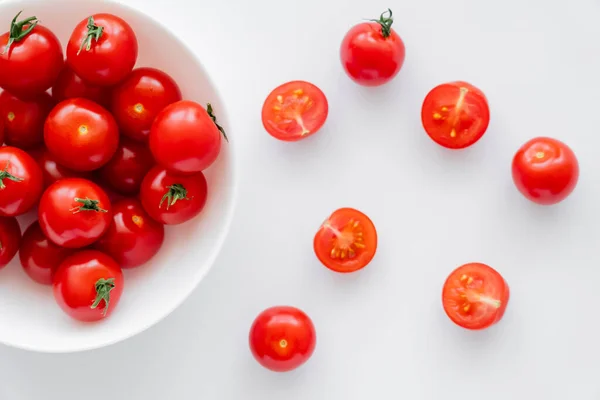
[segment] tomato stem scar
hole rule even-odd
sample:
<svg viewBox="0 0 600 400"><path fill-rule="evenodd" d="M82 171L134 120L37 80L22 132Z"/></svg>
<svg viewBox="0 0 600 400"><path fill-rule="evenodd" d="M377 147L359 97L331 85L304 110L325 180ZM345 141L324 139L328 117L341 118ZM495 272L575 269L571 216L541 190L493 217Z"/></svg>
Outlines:
<svg viewBox="0 0 600 400"><path fill-rule="evenodd" d="M96 309L99 305L104 299L105 304L102 312L104 316L107 313L110 301L110 293L115 287L114 278L105 279L101 277L95 284L96 297L90 308Z"/></svg>
<svg viewBox="0 0 600 400"><path fill-rule="evenodd" d="M4 183L4 179L7 179L14 182L19 182L23 181L23 178L20 178L13 175L8 172L9 162L7 162L5 167L4 170L0 171L0 190L4 189L6 187Z"/></svg>
<svg viewBox="0 0 600 400"><path fill-rule="evenodd" d="M29 34L35 27L40 21L34 16L19 22L16 21L22 12L22 9L13 19L11 22L9 37L9 39L4 49L1 54L4 54L9 51L13 43L21 40ZM24 31L23 27L29 23L29 25Z"/></svg>
<svg viewBox="0 0 600 400"><path fill-rule="evenodd" d="M88 31L85 38L82 41L79 49L76 55L79 55L85 46L86 51L90 51L93 38L97 42L101 37L103 33L104 27L96 26L93 16L88 17L87 27Z"/></svg>

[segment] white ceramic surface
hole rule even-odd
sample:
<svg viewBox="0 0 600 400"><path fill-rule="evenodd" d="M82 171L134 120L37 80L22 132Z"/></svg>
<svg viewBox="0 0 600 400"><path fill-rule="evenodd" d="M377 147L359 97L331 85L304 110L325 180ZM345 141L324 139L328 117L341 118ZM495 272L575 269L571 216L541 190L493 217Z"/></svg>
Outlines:
<svg viewBox="0 0 600 400"><path fill-rule="evenodd" d="M234 209L236 181L232 146L223 140L222 152L215 163L205 171L209 189L207 203L202 213L196 218L183 225L167 227L165 242L159 254L144 266L125 271L125 288L120 302L111 317L99 323L85 324L72 320L55 304L50 287L39 285L30 280L22 270L17 256L10 265L0 271L0 342L23 349L46 352L70 352L97 348L125 339L142 331L163 318L178 306L192 291L212 266L230 226ZM138 36L139 55L136 67L150 66L162 69L173 77L181 86L183 97L204 104L211 102L220 123L228 130L229 125L225 109L214 85L198 58L180 41L159 23L142 13L124 5L98 0L55 0L49 1L28 0L15 2L0 2L0 26L8 27L12 18L19 10L23 10L22 16L34 15L57 35L64 47L74 26L93 13L104 12L114 13L128 21ZM23 232L36 213L20 218Z"/></svg>

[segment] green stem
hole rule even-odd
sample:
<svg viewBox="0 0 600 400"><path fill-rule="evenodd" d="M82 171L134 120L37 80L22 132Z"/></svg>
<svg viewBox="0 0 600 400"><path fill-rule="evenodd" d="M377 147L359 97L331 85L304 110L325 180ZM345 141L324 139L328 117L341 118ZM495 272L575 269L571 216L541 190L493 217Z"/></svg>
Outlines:
<svg viewBox="0 0 600 400"><path fill-rule="evenodd" d="M183 185L179 184L174 184L167 187L169 189L162 198L159 204L159 208L161 208L163 203L167 199L167 210L179 200L191 200L187 196L187 190Z"/></svg>
<svg viewBox="0 0 600 400"><path fill-rule="evenodd" d="M385 39L391 35L391 27L393 23L392 11L388 8L389 9L381 14L379 19L378 20L374 19L370 21L376 22L380 24L382 28L382 34ZM386 14L388 14L387 18Z"/></svg>
<svg viewBox="0 0 600 400"><path fill-rule="evenodd" d="M92 309L96 309L104 299L105 305L103 309L103 315L106 315L109 307L110 301L110 293L115 287L114 278L105 279L101 277L95 284L96 297L91 307Z"/></svg>
<svg viewBox="0 0 600 400"><path fill-rule="evenodd" d="M212 107L211 103L207 103L207 109L206 109L208 114L211 118L218 129L223 135L226 141L228 142L228 139L225 131L223 127L217 123L217 120Z"/></svg>
<svg viewBox="0 0 600 400"><path fill-rule="evenodd" d="M5 170L0 171L0 190L5 189L4 179L7 179L14 182L19 182L23 181L23 178L20 178L15 176L8 172L9 163L8 161L4 169Z"/></svg>
<svg viewBox="0 0 600 400"><path fill-rule="evenodd" d="M87 27L88 31L85 38L83 39L79 49L76 55L79 55L85 46L86 51L91 51L92 40L98 41L101 37L103 33L104 27L96 25L93 16L88 17Z"/></svg>
<svg viewBox="0 0 600 400"><path fill-rule="evenodd" d="M21 21L17 22L18 18L22 12L21 10L13 19L11 22L8 41L4 49L1 54L4 54L9 51L13 43L21 41L24 38L32 31L39 22L39 21L35 16L27 18ZM25 25L29 25L24 31L23 29Z"/></svg>
<svg viewBox="0 0 600 400"><path fill-rule="evenodd" d="M107 213L108 211L99 207L99 200L92 200L88 198L83 199L79 198L75 198L74 201L82 204L81 206L77 206L70 209L69 211L73 212L74 215L82 211L91 211Z"/></svg>

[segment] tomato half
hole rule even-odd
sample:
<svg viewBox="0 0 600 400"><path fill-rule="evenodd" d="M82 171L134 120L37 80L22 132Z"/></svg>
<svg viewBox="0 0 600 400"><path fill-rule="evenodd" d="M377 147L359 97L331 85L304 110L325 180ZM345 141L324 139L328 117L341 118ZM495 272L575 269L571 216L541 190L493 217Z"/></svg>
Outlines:
<svg viewBox="0 0 600 400"><path fill-rule="evenodd" d="M41 169L43 177L44 188L48 187L53 183L61 179L72 177L86 178L87 179L91 177L91 174L87 172L80 172L71 170L58 163L54 155L48 151L45 147L39 147L28 151L30 155L34 158Z"/></svg>
<svg viewBox="0 0 600 400"><path fill-rule="evenodd" d="M0 217L0 269L6 266L12 260L19 250L21 239L21 232L19 224L15 217Z"/></svg>
<svg viewBox="0 0 600 400"><path fill-rule="evenodd" d="M310 136L319 131L324 124L328 115L328 102L324 93L314 84L304 81L291 81L278 86L267 96L262 109L262 122L264 127L269 134L277 139L284 141L297 141Z"/></svg>
<svg viewBox="0 0 600 400"><path fill-rule="evenodd" d="M443 286L442 301L445 312L452 321L463 328L474 330L484 329L498 322L504 314L509 300L509 287L503 277L495 270L487 265L480 263L469 263L459 267L450 274Z"/></svg>
<svg viewBox="0 0 600 400"><path fill-rule="evenodd" d="M423 102L421 116L423 127L430 138L441 146L452 149L461 149L472 145L482 138L488 127L490 119L490 112L486 97L481 90L468 83L460 81L456 81L439 85L430 91Z"/></svg>
<svg viewBox="0 0 600 400"><path fill-rule="evenodd" d="M58 104L50 113L45 123L44 130L44 140L48 149L60 164L75 171L91 171L99 168L108 163L117 150L119 141L119 134L117 125L112 115L104 108L88 99L80 98L66 100Z"/></svg>
<svg viewBox="0 0 600 400"><path fill-rule="evenodd" d="M524 196L537 204L548 205L559 203L570 195L576 187L579 176L579 166L577 158L571 148L561 141L546 137L537 137L526 142L515 154L512 164L512 174L515 185Z"/></svg>
<svg viewBox="0 0 600 400"><path fill-rule="evenodd" d="M277 306L266 309L257 316L250 329L249 340L250 349L254 357L263 367L276 372L286 372L297 368L305 363L312 355L316 346L316 333L314 325L308 315L298 308L287 306Z"/></svg>
<svg viewBox="0 0 600 400"><path fill-rule="evenodd" d="M121 269L114 259L103 253L95 250L84 250L67 257L59 266L53 277L53 291L55 299L63 311L72 318L86 322L91 322L101 320L109 316L115 309L122 295L124 284L124 279Z"/></svg>
<svg viewBox="0 0 600 400"><path fill-rule="evenodd" d="M0 116L3 120L5 128L5 141L7 145L17 147L23 149L29 149L43 143L43 129L45 120L54 105L53 101L50 95L45 92L28 100L21 100L4 90L0 95Z"/></svg>
<svg viewBox="0 0 600 400"><path fill-rule="evenodd" d="M72 69L65 65L52 88L52 96L56 103L73 98L85 98L95 102L106 108L110 107L110 99L111 93L110 88L91 84L80 78Z"/></svg>
<svg viewBox="0 0 600 400"><path fill-rule="evenodd" d="M372 221L364 213L352 208L341 208L332 213L326 221L321 225L314 238L314 250L318 259L328 268L339 273L347 273L359 270L369 264L375 255L377 247L377 231Z"/></svg>
<svg viewBox="0 0 600 400"><path fill-rule="evenodd" d="M0 148L0 216L18 216L31 210L39 200L43 190L43 183L42 172L34 159L24 151L15 147L5 146Z"/></svg>

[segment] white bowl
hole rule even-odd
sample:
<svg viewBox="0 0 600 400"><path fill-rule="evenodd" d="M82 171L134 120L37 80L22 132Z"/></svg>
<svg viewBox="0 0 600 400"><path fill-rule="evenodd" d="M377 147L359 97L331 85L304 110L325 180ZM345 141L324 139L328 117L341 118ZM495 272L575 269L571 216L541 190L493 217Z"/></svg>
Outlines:
<svg viewBox="0 0 600 400"><path fill-rule="evenodd" d="M125 288L120 302L110 317L98 323L85 324L72 320L60 310L53 297L51 288L32 282L23 271L17 257L0 272L0 342L18 348L43 352L73 352L106 346L138 334L164 318L184 301L211 268L222 246L232 220L236 194L236 178L232 145L224 141L218 161L205 171L209 189L207 204L199 216L185 224L167 228L165 242L159 254L146 265L125 272ZM99 0L21 0L0 2L0 31L7 32L11 19L22 9L22 17L36 16L59 37L64 48L72 30L78 22L95 13L106 12L120 16L130 23L137 35L139 46L139 55L136 67L150 66L162 69L180 84L184 98L196 101L201 104L212 103L219 122L225 129L229 126L225 110L213 83L195 55L164 27L141 12L120 4ZM20 218L22 232L27 227L32 218Z"/></svg>

